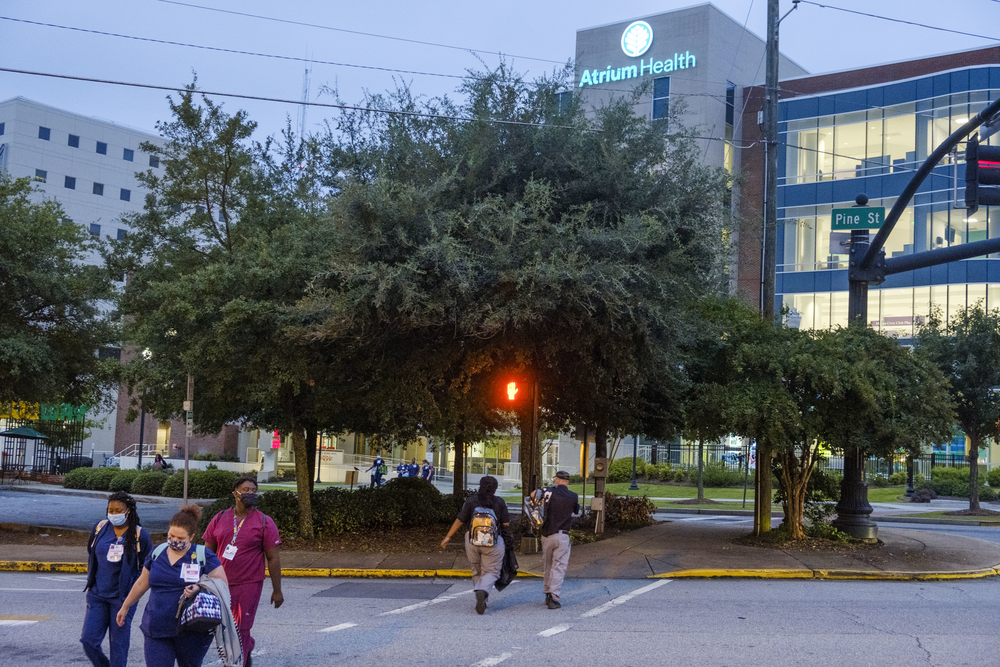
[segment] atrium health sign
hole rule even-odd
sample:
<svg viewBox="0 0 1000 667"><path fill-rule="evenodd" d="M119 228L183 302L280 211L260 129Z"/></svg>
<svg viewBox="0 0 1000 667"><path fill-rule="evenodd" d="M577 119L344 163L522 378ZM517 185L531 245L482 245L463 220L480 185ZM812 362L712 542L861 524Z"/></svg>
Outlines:
<svg viewBox="0 0 1000 667"><path fill-rule="evenodd" d="M615 82L644 76L661 74L696 67L696 57L688 51L674 53L672 58L661 60L651 57L646 61L641 58L653 45L653 29L646 21L635 21L626 28L621 37L621 49L626 56L640 59L637 65L627 65L623 67L613 67L609 65L604 69L583 70L578 87Z"/></svg>

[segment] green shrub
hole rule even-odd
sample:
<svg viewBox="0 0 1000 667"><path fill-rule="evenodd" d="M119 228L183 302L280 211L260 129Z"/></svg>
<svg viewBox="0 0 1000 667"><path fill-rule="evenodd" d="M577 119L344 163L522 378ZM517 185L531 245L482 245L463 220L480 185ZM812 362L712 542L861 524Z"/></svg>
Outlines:
<svg viewBox="0 0 1000 667"><path fill-rule="evenodd" d="M825 539L840 542L849 542L849 536L835 528L830 521L830 518L835 511L835 503L829 502L816 502L810 501L805 503L804 512L804 518L809 522L804 527L804 531L810 538Z"/></svg>
<svg viewBox="0 0 1000 667"><path fill-rule="evenodd" d="M673 474L674 478L673 481L680 483L682 483L688 480L688 472L686 468L679 466L675 468Z"/></svg>
<svg viewBox="0 0 1000 667"><path fill-rule="evenodd" d="M176 474L169 476L163 485L161 492L163 496L168 497L179 498L183 497L184 474L182 470ZM191 498L196 497L191 494L190 489L195 480L203 472L196 470L190 470L188 477L189 490L188 497Z"/></svg>
<svg viewBox="0 0 1000 667"><path fill-rule="evenodd" d="M235 481L239 475L233 472L216 469L202 471L189 481L189 498L220 498L227 495L231 495Z"/></svg>
<svg viewBox="0 0 1000 667"><path fill-rule="evenodd" d="M225 453L219 456L218 460L224 462L230 462L237 463L240 461L238 453Z"/></svg>
<svg viewBox="0 0 1000 667"><path fill-rule="evenodd" d="M107 489L111 492L125 491L130 493L134 480L143 473L139 470L131 469L133 470L122 470L112 477Z"/></svg>
<svg viewBox="0 0 1000 667"><path fill-rule="evenodd" d="M881 474L877 474L869 478L870 485L879 488L883 488L888 487L890 483L888 478Z"/></svg>
<svg viewBox="0 0 1000 667"><path fill-rule="evenodd" d="M744 475L742 471L729 469L724 462L720 460L705 465L703 473L703 484L707 487L730 487L743 485L744 481Z"/></svg>
<svg viewBox="0 0 1000 667"><path fill-rule="evenodd" d="M632 457L616 459L610 464L608 474L607 483L623 483L631 481L632 475ZM636 475L642 475L645 471L645 462L640 459L636 459Z"/></svg>
<svg viewBox="0 0 1000 667"><path fill-rule="evenodd" d="M163 487L169 476L162 472L143 472L133 480L130 492L134 495L161 495Z"/></svg>
<svg viewBox="0 0 1000 667"><path fill-rule="evenodd" d="M89 476L98 469L92 468L80 467L72 470L65 475L63 484L64 488L73 489L85 489L89 488Z"/></svg>
<svg viewBox="0 0 1000 667"><path fill-rule="evenodd" d="M1000 492L996 489L986 486L979 487L979 500L985 502L995 502L1000 496Z"/></svg>
<svg viewBox="0 0 1000 667"><path fill-rule="evenodd" d="M235 505L235 498L231 494L219 498L212 503L202 508L202 513L200 521L199 535L203 536L206 528L213 517L217 514ZM274 493L272 492L265 492L265 494L261 494L261 501L266 493ZM270 515L269 511L264 513Z"/></svg>
<svg viewBox="0 0 1000 667"><path fill-rule="evenodd" d="M217 455L213 453L199 453L192 457L193 460L206 461L217 461L219 460Z"/></svg>
<svg viewBox="0 0 1000 667"><path fill-rule="evenodd" d="M968 497L969 493L970 473L969 468L963 468L939 466L932 468L932 485L934 490L939 496Z"/></svg>
<svg viewBox="0 0 1000 667"><path fill-rule="evenodd" d="M110 483L114 476L120 472L120 468L116 467L95 468L87 480L87 488L91 490L102 491L108 491Z"/></svg>
<svg viewBox="0 0 1000 667"><path fill-rule="evenodd" d="M656 511L656 507L648 497L622 496L606 492L604 500L606 510L605 522L608 527L624 529L633 529L652 524L656 521L652 518Z"/></svg>
<svg viewBox="0 0 1000 667"><path fill-rule="evenodd" d="M1000 466L993 468L987 473L986 478L989 485L994 488L1000 489Z"/></svg>
<svg viewBox="0 0 1000 667"><path fill-rule="evenodd" d="M582 475L575 475L571 474L568 481L572 484L579 484L583 483L584 479Z"/></svg>
<svg viewBox="0 0 1000 667"><path fill-rule="evenodd" d="M906 484L907 480L907 474L906 470L901 470L891 474L888 478L888 481L890 485L896 486Z"/></svg>

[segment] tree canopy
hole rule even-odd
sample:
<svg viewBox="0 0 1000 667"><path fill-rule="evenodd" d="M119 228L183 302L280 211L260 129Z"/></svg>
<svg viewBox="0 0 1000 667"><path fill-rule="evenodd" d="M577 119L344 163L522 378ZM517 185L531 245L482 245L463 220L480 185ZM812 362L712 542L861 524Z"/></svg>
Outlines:
<svg viewBox="0 0 1000 667"><path fill-rule="evenodd" d="M6 172L0 171L0 290L3 294L0 304L0 404L16 402L39 403L66 403L91 406L106 405L111 399L111 369L99 357L100 350L118 345L118 333L103 311L113 293L113 285L103 267L83 263L95 254L96 243L82 226L65 217L59 205L50 199L34 203L29 179L12 179Z"/></svg>

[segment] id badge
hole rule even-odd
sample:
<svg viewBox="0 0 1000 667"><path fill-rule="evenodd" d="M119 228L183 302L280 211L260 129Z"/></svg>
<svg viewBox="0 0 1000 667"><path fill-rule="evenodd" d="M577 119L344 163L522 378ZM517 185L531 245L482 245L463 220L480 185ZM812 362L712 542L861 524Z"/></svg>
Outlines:
<svg viewBox="0 0 1000 667"><path fill-rule="evenodd" d="M223 559L229 560L233 560L237 552L237 546L233 544L229 544L225 549L222 555Z"/></svg>
<svg viewBox="0 0 1000 667"><path fill-rule="evenodd" d="M124 550L124 546L120 544L111 544L107 556L107 561L114 563L120 562L122 558Z"/></svg>
<svg viewBox="0 0 1000 667"><path fill-rule="evenodd" d="M200 579L200 565L197 563L182 563L181 576L186 583L197 583Z"/></svg>

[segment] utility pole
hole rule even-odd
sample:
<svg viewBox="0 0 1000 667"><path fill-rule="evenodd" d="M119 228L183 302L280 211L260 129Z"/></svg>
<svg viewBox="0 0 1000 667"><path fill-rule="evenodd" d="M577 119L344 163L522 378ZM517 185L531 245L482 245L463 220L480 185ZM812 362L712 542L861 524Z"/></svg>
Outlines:
<svg viewBox="0 0 1000 667"><path fill-rule="evenodd" d="M189 442L193 432L193 405L194 383L193 376L189 374L187 377L187 391L186 395L187 399L184 403L183 407L186 414L186 422L184 452L184 472L183 495L183 504L187 505L188 499L189 461Z"/></svg>

